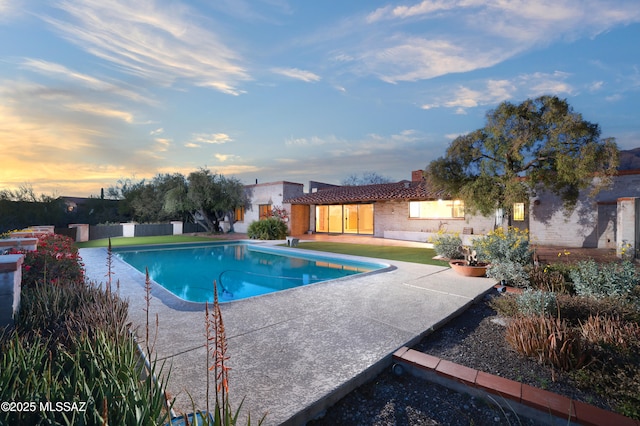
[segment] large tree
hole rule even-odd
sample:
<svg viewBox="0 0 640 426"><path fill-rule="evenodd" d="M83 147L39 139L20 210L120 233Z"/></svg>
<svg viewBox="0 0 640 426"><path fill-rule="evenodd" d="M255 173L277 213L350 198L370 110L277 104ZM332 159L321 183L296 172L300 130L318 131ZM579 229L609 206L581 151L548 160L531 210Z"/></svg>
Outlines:
<svg viewBox="0 0 640 426"><path fill-rule="evenodd" d="M150 180L142 180L137 182L133 179L120 179L117 186L108 188L107 193L108 197L121 200L119 209L122 214L129 215L133 220L144 223L162 222L173 219L183 219L182 212L166 211L164 208L166 194L172 189L178 186L184 185L186 177L179 173L174 174L159 174Z"/></svg>
<svg viewBox="0 0 640 426"><path fill-rule="evenodd" d="M247 198L243 184L235 178L227 178L223 175L212 173L206 169L202 169L192 172L182 184L176 186L167 193L164 206L165 210L170 212L190 214L194 221L200 224L209 232L218 232L220 228L220 222L228 215L233 231L233 223L235 219L234 212L236 208L245 207L247 203Z"/></svg>
<svg viewBox="0 0 640 426"><path fill-rule="evenodd" d="M353 173L348 176L341 181L341 185L346 186L360 186L374 184L382 184L391 182L391 179L376 172L372 171L365 171L360 175Z"/></svg>
<svg viewBox="0 0 640 426"><path fill-rule="evenodd" d="M447 149L446 155L431 162L426 169L426 177L433 189L442 190L465 201L465 207L471 212L478 212L488 216L500 208L508 212L514 203L523 202L540 190L550 191L561 197L567 209L575 207L580 191L590 188L591 197L610 183L618 164L618 150L614 138L600 139L601 132L598 125L584 120L566 101L553 96L542 96L533 100L529 99L518 105L503 101L496 109L487 113L485 127L456 138Z"/></svg>

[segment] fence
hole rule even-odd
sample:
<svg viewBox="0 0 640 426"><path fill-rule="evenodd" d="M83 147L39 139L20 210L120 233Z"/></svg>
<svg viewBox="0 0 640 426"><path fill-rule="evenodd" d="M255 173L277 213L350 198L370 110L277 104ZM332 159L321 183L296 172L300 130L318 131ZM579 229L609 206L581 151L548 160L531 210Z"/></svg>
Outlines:
<svg viewBox="0 0 640 426"><path fill-rule="evenodd" d="M123 237L123 227L120 223L115 225L95 225L89 227L89 240L93 240L114 237Z"/></svg>
<svg viewBox="0 0 640 426"><path fill-rule="evenodd" d="M206 232L206 230L203 226L198 223L184 223L183 226L183 233L191 233Z"/></svg>
<svg viewBox="0 0 640 426"><path fill-rule="evenodd" d="M88 239L92 240L119 237L128 236L142 237L149 236L174 235L172 234L207 232L201 225L192 223L183 223L182 227L178 227L179 231L174 231L174 223L148 224L132 224L126 223L124 224L102 225L95 225L89 226L89 234ZM76 233L76 229L62 229L60 233L56 228L56 233L67 234L75 239ZM180 222L175 223L180 224Z"/></svg>
<svg viewBox="0 0 640 426"><path fill-rule="evenodd" d="M154 236L169 235L173 235L173 225L169 223L170 224L135 224L134 237Z"/></svg>

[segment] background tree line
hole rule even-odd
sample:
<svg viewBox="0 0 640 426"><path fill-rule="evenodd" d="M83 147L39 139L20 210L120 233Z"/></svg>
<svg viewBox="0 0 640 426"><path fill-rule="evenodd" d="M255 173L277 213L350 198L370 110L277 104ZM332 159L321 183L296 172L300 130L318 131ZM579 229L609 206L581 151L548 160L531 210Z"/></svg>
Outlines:
<svg viewBox="0 0 640 426"><path fill-rule="evenodd" d="M200 224L207 232L218 232L225 216L229 218L232 232L235 219L235 209L247 207L250 194L246 192L244 185L236 178L229 178L205 169L200 169L185 176L179 173L173 174L159 174L151 179L136 180L129 178L120 179L116 185L107 189L106 194L83 199L76 209L69 209L69 200L59 196L36 195L30 185L23 185L15 190L0 190L0 233L16 229L20 229L35 225L53 225L57 227L66 227L71 223L86 223L92 225L103 223L117 223L131 221L142 223L155 223L176 220Z"/></svg>
<svg viewBox="0 0 640 426"><path fill-rule="evenodd" d="M202 168L185 176L179 173L171 174L159 174L150 180L141 180L136 182L131 179L120 179L117 185L108 189L107 196L112 199L120 200L119 209L120 214L130 217L134 221L142 223L165 222L169 220L180 220L199 224L208 232L218 232L222 221L228 216L232 233L236 208L246 208L250 200L243 184L235 177L228 178L221 174L213 173L206 169Z"/></svg>

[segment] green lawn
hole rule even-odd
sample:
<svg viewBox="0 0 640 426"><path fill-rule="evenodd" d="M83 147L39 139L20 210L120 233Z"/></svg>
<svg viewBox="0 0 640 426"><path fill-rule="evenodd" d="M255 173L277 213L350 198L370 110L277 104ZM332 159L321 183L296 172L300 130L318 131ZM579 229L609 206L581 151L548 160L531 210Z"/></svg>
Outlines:
<svg viewBox="0 0 640 426"><path fill-rule="evenodd" d="M376 258L442 266L449 266L447 262L433 259L436 255L435 250L426 248L402 247L343 243L321 242L301 242L297 247L303 249L313 250L344 254Z"/></svg>
<svg viewBox="0 0 640 426"><path fill-rule="evenodd" d="M195 236L177 235L169 235L167 236L133 237L119 237L111 238L112 247L117 247L137 245L158 244L183 243L190 242L206 242L216 240L212 238ZM100 239L75 244L79 248L85 248L108 247L108 239Z"/></svg>

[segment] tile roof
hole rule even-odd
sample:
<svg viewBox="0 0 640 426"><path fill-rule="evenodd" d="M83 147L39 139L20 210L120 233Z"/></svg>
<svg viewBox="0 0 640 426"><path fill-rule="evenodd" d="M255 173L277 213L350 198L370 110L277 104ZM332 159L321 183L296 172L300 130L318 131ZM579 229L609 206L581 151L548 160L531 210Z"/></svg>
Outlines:
<svg viewBox="0 0 640 426"><path fill-rule="evenodd" d="M305 195L284 200L283 202L293 204L326 204L391 200L425 200L446 198L446 194L441 191L433 191L427 188L424 181L405 181L394 183L365 185L361 186L343 186L321 189L314 193L305 194Z"/></svg>

